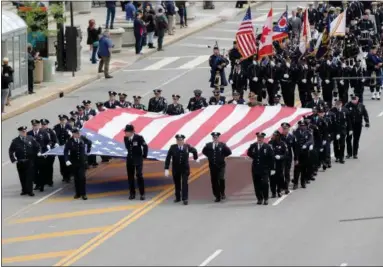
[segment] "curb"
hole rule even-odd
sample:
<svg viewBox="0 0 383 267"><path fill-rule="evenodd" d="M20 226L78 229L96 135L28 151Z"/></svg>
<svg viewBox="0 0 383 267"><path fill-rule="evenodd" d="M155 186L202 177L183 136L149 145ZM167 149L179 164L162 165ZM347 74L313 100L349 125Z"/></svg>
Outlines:
<svg viewBox="0 0 383 267"><path fill-rule="evenodd" d="M2 114L1 121L5 121L18 115L26 112L37 107L45 104L68 94L94 81L103 79L102 75L97 73L92 77L81 81L76 84L57 92L51 94L28 104L8 113ZM226 18L217 17L214 21L206 25L203 25L194 29L187 33L167 42L164 42L164 46L170 45L184 39L189 36L205 29L216 25L217 24L226 20ZM156 50L149 50L145 54L136 60L123 66L116 67L111 69L110 73L116 72L133 64L138 61L143 59L157 52ZM243 8L236 11L234 17L246 11L246 8ZM252 3L251 2L250 7L254 7L259 5L263 3L262 1L258 2Z"/></svg>

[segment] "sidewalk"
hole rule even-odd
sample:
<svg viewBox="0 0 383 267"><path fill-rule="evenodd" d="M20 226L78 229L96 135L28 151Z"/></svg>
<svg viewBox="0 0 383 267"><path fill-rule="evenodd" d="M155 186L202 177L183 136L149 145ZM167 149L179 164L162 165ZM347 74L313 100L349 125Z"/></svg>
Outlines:
<svg viewBox="0 0 383 267"><path fill-rule="evenodd" d="M72 77L72 72L57 72L55 73L53 82L44 82L40 84L35 84L35 94L27 96L26 92L14 90L12 96L11 106L7 106L2 116L2 121L6 120L51 101L76 90L92 82L103 78L103 74L98 74L97 69L98 64L91 64L90 60L89 47L86 45L87 35L86 31L89 19L95 19L97 25L105 24L106 8L102 7L92 8L91 14L76 15L74 18L74 25L80 25L83 33L81 63L81 70L75 73L75 77ZM174 36L165 35L164 46L174 43L205 28L209 27L224 20L237 15L246 9L236 9L232 2L218 2L214 10L203 10L201 1L196 3L197 10L195 19L188 21L188 27L181 29L177 28ZM110 72L112 73L128 66L140 59L156 52L156 50L143 49L143 55L136 55L133 48L123 48L121 53L112 54L112 59L110 65ZM116 19L124 18L124 14L119 7L116 11ZM250 5L253 6L263 2L257 2Z"/></svg>

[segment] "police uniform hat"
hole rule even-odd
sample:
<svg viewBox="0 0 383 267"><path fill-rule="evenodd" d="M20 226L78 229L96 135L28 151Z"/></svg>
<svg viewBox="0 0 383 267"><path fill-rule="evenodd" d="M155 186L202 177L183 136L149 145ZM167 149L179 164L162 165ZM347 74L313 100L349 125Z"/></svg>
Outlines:
<svg viewBox="0 0 383 267"><path fill-rule="evenodd" d="M281 95L277 94L275 95L274 96L275 99L280 99L281 97Z"/></svg>
<svg viewBox="0 0 383 267"><path fill-rule="evenodd" d="M72 118L71 119L70 117L69 122L76 122L76 119Z"/></svg>
<svg viewBox="0 0 383 267"><path fill-rule="evenodd" d="M97 107L101 107L105 105L104 104L103 102L97 102L96 105Z"/></svg>
<svg viewBox="0 0 383 267"><path fill-rule="evenodd" d="M123 93L118 93L118 96L121 97L126 98L127 96L127 94Z"/></svg>
<svg viewBox="0 0 383 267"><path fill-rule="evenodd" d="M173 94L172 97L173 98L181 99L180 98L180 96L178 95Z"/></svg>
<svg viewBox="0 0 383 267"><path fill-rule="evenodd" d="M211 136L215 138L216 137L218 137L222 134L218 132L213 132L212 131Z"/></svg>
<svg viewBox="0 0 383 267"><path fill-rule="evenodd" d="M115 96L118 94L114 91L110 91L108 92L109 96Z"/></svg>
<svg viewBox="0 0 383 267"><path fill-rule="evenodd" d="M233 42L234 45L238 43L237 42L235 39Z"/></svg>
<svg viewBox="0 0 383 267"><path fill-rule="evenodd" d="M153 92L156 93L161 93L163 91L160 89L154 89Z"/></svg>
<svg viewBox="0 0 383 267"><path fill-rule="evenodd" d="M235 91L233 91L233 96L237 96L240 95L239 92Z"/></svg>
<svg viewBox="0 0 383 267"><path fill-rule="evenodd" d="M281 127L284 128L290 128L291 126L289 123L285 122L281 124Z"/></svg>
<svg viewBox="0 0 383 267"><path fill-rule="evenodd" d="M181 134L178 134L174 137L178 140L184 140L185 138L185 136Z"/></svg>
<svg viewBox="0 0 383 267"><path fill-rule="evenodd" d="M218 45L215 45L213 49L215 50L219 50L219 49Z"/></svg>
<svg viewBox="0 0 383 267"><path fill-rule="evenodd" d="M68 116L64 114L60 114L62 115L58 115L58 118L61 120L65 119L68 120Z"/></svg>
<svg viewBox="0 0 383 267"><path fill-rule="evenodd" d="M141 96L133 96L133 99L137 100L135 99L141 99Z"/></svg>
<svg viewBox="0 0 383 267"><path fill-rule="evenodd" d="M22 126L16 129L19 131L26 131L27 130L27 126Z"/></svg>
<svg viewBox="0 0 383 267"><path fill-rule="evenodd" d="M125 130L123 131L128 132L133 132L134 130L134 126L130 124L128 124L125 126Z"/></svg>
<svg viewBox="0 0 383 267"><path fill-rule="evenodd" d="M85 100L81 102L85 105L87 105L91 104L91 101L90 100Z"/></svg>
<svg viewBox="0 0 383 267"><path fill-rule="evenodd" d="M79 133L80 132L79 128L75 127L70 131L73 133Z"/></svg>
<svg viewBox="0 0 383 267"><path fill-rule="evenodd" d="M76 111L71 111L69 114L72 116L78 115L78 112Z"/></svg>
<svg viewBox="0 0 383 267"><path fill-rule="evenodd" d="M307 126L307 124L304 120L300 120L298 123L299 126Z"/></svg>
<svg viewBox="0 0 383 267"><path fill-rule="evenodd" d="M197 90L194 90L194 94L197 95L201 95L202 93L203 92L199 89L195 89Z"/></svg>
<svg viewBox="0 0 383 267"><path fill-rule="evenodd" d="M48 119L41 119L40 122L42 125L48 125L50 123Z"/></svg>
<svg viewBox="0 0 383 267"><path fill-rule="evenodd" d="M256 135L259 139L260 137L263 138L267 135L263 132L257 132Z"/></svg>
<svg viewBox="0 0 383 267"><path fill-rule="evenodd" d="M37 125L40 124L40 121L36 119L32 119L34 120L31 120L31 124L33 125Z"/></svg>
<svg viewBox="0 0 383 267"><path fill-rule="evenodd" d="M351 100L357 100L358 97L357 96L352 94L351 96L350 94Z"/></svg>
<svg viewBox="0 0 383 267"><path fill-rule="evenodd" d="M280 136L281 135L279 131L277 130L273 132L273 135Z"/></svg>
<svg viewBox="0 0 383 267"><path fill-rule="evenodd" d="M83 110L86 108L84 106L78 105L76 106L77 110Z"/></svg>

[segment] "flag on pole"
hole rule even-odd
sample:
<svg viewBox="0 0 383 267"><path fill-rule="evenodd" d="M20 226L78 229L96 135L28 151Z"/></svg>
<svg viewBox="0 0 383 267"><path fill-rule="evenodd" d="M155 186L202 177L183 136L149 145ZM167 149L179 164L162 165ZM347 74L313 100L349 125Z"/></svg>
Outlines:
<svg viewBox="0 0 383 267"><path fill-rule="evenodd" d="M271 8L268 14L267 18L263 27L262 32L261 38L259 43L258 54L258 60L261 60L263 57L268 56L273 54L273 19L272 21L273 15L272 8Z"/></svg>
<svg viewBox="0 0 383 267"><path fill-rule="evenodd" d="M243 58L248 58L256 54L257 51L255 34L253 25L252 21L251 12L250 6L246 12L245 16L236 34L236 36L237 46L242 57Z"/></svg>
<svg viewBox="0 0 383 267"><path fill-rule="evenodd" d="M311 41L311 33L309 21L308 17L308 13L307 9L306 9L303 14L303 22L301 30L300 37L299 49L302 54L304 54L309 46Z"/></svg>
<svg viewBox="0 0 383 267"><path fill-rule="evenodd" d="M343 12L340 14L331 22L330 27L330 37L333 36L345 36L346 30L346 16L345 16L347 9L345 9L344 12Z"/></svg>
<svg viewBox="0 0 383 267"><path fill-rule="evenodd" d="M288 13L287 8L286 6L286 10L279 19L276 26L274 26L273 31L273 41L279 41L288 37Z"/></svg>

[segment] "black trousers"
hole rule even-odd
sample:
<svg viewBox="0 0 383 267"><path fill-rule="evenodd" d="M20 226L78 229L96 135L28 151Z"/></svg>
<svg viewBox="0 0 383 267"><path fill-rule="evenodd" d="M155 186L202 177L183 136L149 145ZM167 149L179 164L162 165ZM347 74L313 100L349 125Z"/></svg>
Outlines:
<svg viewBox="0 0 383 267"><path fill-rule="evenodd" d="M163 45L164 33L162 29L161 31L158 35L157 44L157 49L160 50L161 50Z"/></svg>
<svg viewBox="0 0 383 267"><path fill-rule="evenodd" d="M324 147L324 162L329 166L331 166L331 141L330 142L329 139Z"/></svg>
<svg viewBox="0 0 383 267"><path fill-rule="evenodd" d="M348 86L338 84L338 87L339 99L343 101L343 103L347 103L348 101Z"/></svg>
<svg viewBox="0 0 383 267"><path fill-rule="evenodd" d="M260 173L256 173L253 171L252 170L252 175L255 193L256 197L257 197L258 201L267 200L269 199L269 176L268 174Z"/></svg>
<svg viewBox="0 0 383 267"><path fill-rule="evenodd" d="M128 181L129 185L130 195L134 196L136 195L135 178L136 175L137 179L137 183L139 190L139 192L141 196L145 195L145 191L144 180L142 171L143 167L143 164L135 164L128 162L127 161L126 165L128 177Z"/></svg>
<svg viewBox="0 0 383 267"><path fill-rule="evenodd" d="M188 179L190 174L190 170L189 168L181 169L174 169L173 167L172 171L173 175L173 179L175 187L175 196L177 200L180 200L182 195L182 200L188 200Z"/></svg>
<svg viewBox="0 0 383 267"><path fill-rule="evenodd" d="M88 164L91 165L96 165L97 163L96 155L89 155L88 158Z"/></svg>
<svg viewBox="0 0 383 267"><path fill-rule="evenodd" d="M362 124L358 125L360 124L356 125L354 124L352 128L353 130L353 134L351 135L348 134L346 139L347 149L347 154L350 156L356 156L358 153L359 146L359 142L362 130Z"/></svg>
<svg viewBox="0 0 383 267"><path fill-rule="evenodd" d="M295 105L295 89L294 84L281 82L281 87L282 95L285 105L289 107L294 107Z"/></svg>
<svg viewBox="0 0 383 267"><path fill-rule="evenodd" d="M29 69L28 70L28 92L30 93L34 91L34 85L33 70Z"/></svg>
<svg viewBox="0 0 383 267"><path fill-rule="evenodd" d="M28 194L33 193L33 183L35 171L34 168L35 168L33 160L26 160L24 161L18 161L16 165L19 177L22 190L22 192Z"/></svg>
<svg viewBox="0 0 383 267"><path fill-rule="evenodd" d="M78 164L74 163L74 164L70 166L71 173L73 174L74 180L75 190L75 194L78 196L85 196L86 194L86 171L85 164Z"/></svg>
<svg viewBox="0 0 383 267"><path fill-rule="evenodd" d="M334 152L335 158L342 160L344 159L345 147L345 143L346 135L342 133L340 133L340 138L338 141L336 138L337 133L335 136L335 138L333 144L334 148Z"/></svg>
<svg viewBox="0 0 383 267"><path fill-rule="evenodd" d="M35 183L37 187L44 188L45 185L48 179L48 171L46 158L42 157L37 157L35 160L35 170L34 183Z"/></svg>
<svg viewBox="0 0 383 267"><path fill-rule="evenodd" d="M284 168L284 185L285 183L284 189L288 190L291 179L290 175L292 164L292 160L291 158L287 158L285 161Z"/></svg>
<svg viewBox="0 0 383 267"><path fill-rule="evenodd" d="M221 199L222 196L225 196L225 181L224 177L225 173L225 166L217 166L211 165L210 168L210 172L212 188L213 195L218 199Z"/></svg>
<svg viewBox="0 0 383 267"><path fill-rule="evenodd" d="M304 186L309 179L310 172L309 167L310 162L308 158L308 154L306 153L300 157L299 157L297 166L296 164L294 170L294 177L293 181L294 185L298 185L300 179L300 185ZM306 156L306 158L303 157Z"/></svg>
<svg viewBox="0 0 383 267"><path fill-rule="evenodd" d="M280 164L280 165L276 167L275 174L270 176L270 189L273 195L277 193L280 193L285 187L284 175L283 172L284 168L283 164Z"/></svg>
<svg viewBox="0 0 383 267"><path fill-rule="evenodd" d="M267 87L268 101L269 105L272 105L274 102L274 97L276 93L277 92L276 87L273 82L272 84L267 82L266 87Z"/></svg>
<svg viewBox="0 0 383 267"><path fill-rule="evenodd" d="M67 165L66 167L66 163L64 157L65 156L58 156L60 165L60 172L62 176L64 181L70 181L71 173L70 167L69 169Z"/></svg>
<svg viewBox="0 0 383 267"><path fill-rule="evenodd" d="M333 86L330 80L330 84L326 84L325 81L322 81L323 99L328 105L331 109L332 106L333 94Z"/></svg>
<svg viewBox="0 0 383 267"><path fill-rule="evenodd" d="M46 165L47 173L46 184L48 185L52 185L53 183L53 178L54 166L55 156L48 156L46 159Z"/></svg>

